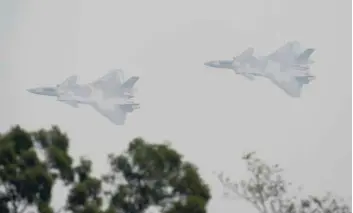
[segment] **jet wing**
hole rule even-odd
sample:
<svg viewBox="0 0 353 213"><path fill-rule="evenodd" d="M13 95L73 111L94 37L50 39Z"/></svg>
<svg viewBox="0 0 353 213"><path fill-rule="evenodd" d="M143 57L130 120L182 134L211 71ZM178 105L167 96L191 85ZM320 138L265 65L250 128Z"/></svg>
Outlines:
<svg viewBox="0 0 353 213"><path fill-rule="evenodd" d="M287 71L290 67L289 67L287 63L282 62L281 61L279 65L280 67L280 71L283 72Z"/></svg>
<svg viewBox="0 0 353 213"><path fill-rule="evenodd" d="M111 71L99 79L91 83L92 86L101 90L104 91L104 98L108 98L120 95L121 91L121 87L122 81L121 82L122 74L122 70L113 70Z"/></svg>
<svg viewBox="0 0 353 213"><path fill-rule="evenodd" d="M285 59L294 59L296 54L299 50L300 45L299 42L295 41L291 41L293 42L288 42L284 45L282 46L274 52L268 55L268 58L275 61L282 61Z"/></svg>
<svg viewBox="0 0 353 213"><path fill-rule="evenodd" d="M93 108L99 112L99 113L107 118L113 123L117 125L124 125L126 120L127 114L120 106L119 104L116 104L111 107L104 106L97 104L92 104Z"/></svg>
<svg viewBox="0 0 353 213"><path fill-rule="evenodd" d="M290 96L293 97L300 97L301 95L302 88L304 83L300 81L293 76L283 79L282 77L282 79L275 77L269 78L272 82L273 83L283 90L286 93Z"/></svg>
<svg viewBox="0 0 353 213"><path fill-rule="evenodd" d="M293 97L300 97L301 95L302 88L305 83L306 82L300 79L301 78L306 78L311 76L304 74L303 72L302 74L296 71L281 72L279 68L279 64L274 62L270 63L269 63L265 73L265 77L269 79L270 81L281 89L290 96Z"/></svg>
<svg viewBox="0 0 353 213"><path fill-rule="evenodd" d="M253 75L246 73L242 73L240 74L249 80L251 80L251 81L255 79Z"/></svg>
<svg viewBox="0 0 353 213"><path fill-rule="evenodd" d="M120 70L113 70L109 72L105 75L90 84L96 87L103 87L109 85L116 85L120 87L121 85L121 74L122 70L118 69Z"/></svg>
<svg viewBox="0 0 353 213"><path fill-rule="evenodd" d="M67 104L71 106L71 107L78 108L78 105L76 101L60 101Z"/></svg>
<svg viewBox="0 0 353 213"><path fill-rule="evenodd" d="M253 62L249 60L249 62L242 62L238 65L238 69L236 69L234 70L236 74L240 74L241 75L249 80L254 80L255 78L255 76L262 76L263 73L258 66L253 63Z"/></svg>
<svg viewBox="0 0 353 213"><path fill-rule="evenodd" d="M255 79L248 66L246 65L249 65L245 63L241 63L239 67L238 71L235 71L236 74L239 74L251 81Z"/></svg>

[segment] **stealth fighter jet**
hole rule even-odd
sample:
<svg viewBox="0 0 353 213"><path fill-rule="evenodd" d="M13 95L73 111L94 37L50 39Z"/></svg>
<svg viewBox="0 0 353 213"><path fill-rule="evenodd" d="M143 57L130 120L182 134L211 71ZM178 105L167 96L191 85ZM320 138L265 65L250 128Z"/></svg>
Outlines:
<svg viewBox="0 0 353 213"><path fill-rule="evenodd" d="M314 62L308 59L314 50L315 49L307 49L302 52L298 52L298 48L299 44L296 42L289 42L273 53L266 56L258 57L253 56L254 50L253 48L249 48L239 55L233 58L233 60L228 60L210 61L205 63L206 66L218 68L225 68L234 70L236 74L240 74L250 80L254 80L255 76L261 76L266 78L285 91L289 95L293 97L300 97L302 86L309 83L312 80L316 78L309 73L309 65ZM278 66L274 66L275 62ZM271 66L267 65L271 64Z"/></svg>
<svg viewBox="0 0 353 213"><path fill-rule="evenodd" d="M280 64L280 70L284 72L290 69L305 71L309 70L309 66L315 62L310 59L311 54L316 50L312 48L305 49L304 51L300 51L300 44L296 41L291 41L293 42L288 42L274 52L266 56L257 57L259 58L254 57L254 48L249 48L236 57L233 57L233 60L221 60L209 61L203 64L210 67L231 69L235 71L236 74L240 74L249 79L249 80L253 80L255 76L261 75L263 69L265 69L269 60L276 62Z"/></svg>
<svg viewBox="0 0 353 213"><path fill-rule="evenodd" d="M131 113L133 110L138 109L140 105L134 101L134 85L140 77L134 76L123 82L123 74L122 70L113 70L99 79L87 84L80 85L76 83L77 79L77 76L72 76L68 78L62 83L54 87L43 87L28 89L28 91L35 94L57 97L58 101L68 104L73 107L77 108L79 104L87 104L91 106L116 125L124 125L128 113Z"/></svg>

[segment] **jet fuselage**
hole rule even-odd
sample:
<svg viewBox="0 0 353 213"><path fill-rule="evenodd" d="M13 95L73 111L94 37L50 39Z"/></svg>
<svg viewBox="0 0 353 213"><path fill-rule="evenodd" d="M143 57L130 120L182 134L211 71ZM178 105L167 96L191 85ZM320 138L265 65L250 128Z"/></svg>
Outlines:
<svg viewBox="0 0 353 213"><path fill-rule="evenodd" d="M77 75L70 76L62 83L54 87L43 87L28 89L28 91L35 94L56 97L58 101L65 103L77 109L78 104L85 104L89 105L116 125L124 125L128 113L132 112L134 110L139 108L140 104L135 102L133 98L135 90L134 86L140 77L134 75L125 81L122 78L122 70L112 70L100 78L90 83L80 85L76 83L77 79Z"/></svg>
<svg viewBox="0 0 353 213"><path fill-rule="evenodd" d="M118 90L114 97L106 98L104 97L104 93L103 89L95 88L89 84L83 85L74 84L67 88L61 90L56 87L41 87L30 89L28 91L35 94L48 96L57 97L57 100L63 102L67 103L82 104L89 104L87 105L98 104L104 108L108 107L112 107L116 105L120 105L125 110L128 112L132 112L132 110L138 108L139 104L135 103L132 98L134 97L130 91L125 91L125 95L121 95Z"/></svg>
<svg viewBox="0 0 353 213"><path fill-rule="evenodd" d="M104 91L102 89L98 88L94 88L93 86L87 85L83 85L81 86L77 85L77 87L71 89L71 91L66 91L65 94L58 97L58 100L63 101L75 101L82 104L87 104L91 105L93 104L97 104L103 107L103 108L111 106L120 105L130 105L130 108L123 106L127 109L132 110L131 106L138 106L139 104L134 103L134 102L131 96L127 96L121 95L120 91L116 91L116 95L109 97L105 97Z"/></svg>
<svg viewBox="0 0 353 213"><path fill-rule="evenodd" d="M248 66L252 66L252 70L242 70L240 69L241 65L241 62L236 61L232 60L216 60L212 61L209 61L203 64L206 66L215 68L219 68L230 69L236 72L237 74L246 73L256 76L261 76L260 69L255 69L257 68L253 66L255 65L249 64L247 63Z"/></svg>
<svg viewBox="0 0 353 213"><path fill-rule="evenodd" d="M233 69L233 60L213 60L215 61L211 61L204 63L204 65L215 68L222 68Z"/></svg>

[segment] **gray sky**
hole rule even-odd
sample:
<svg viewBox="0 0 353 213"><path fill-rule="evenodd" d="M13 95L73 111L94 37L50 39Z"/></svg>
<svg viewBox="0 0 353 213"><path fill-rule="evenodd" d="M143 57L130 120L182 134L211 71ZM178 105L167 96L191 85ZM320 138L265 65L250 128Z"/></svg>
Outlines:
<svg viewBox="0 0 353 213"><path fill-rule="evenodd" d="M56 124L71 137L71 154L89 156L95 163L95 173L101 173L107 169L106 154L113 150L117 153L122 152L133 137L140 136L151 142L170 140L175 148L200 167L202 175L212 188L213 198L209 205L209 212L224 212L251 211L251 207L242 202L222 200L220 184L211 173L215 169L224 170L235 178L241 178L245 173L245 167L240 158L244 152L255 150L266 160L272 163L280 163L286 170L286 176L296 184L303 184L308 193L321 193L327 189L350 199L352 185L351 138L351 60L350 1L290 0L241 0L191 1L183 0L172 2L151 0L138 3L118 1L28 1L0 0L0 96L2 103L0 130L5 131L12 125L18 124L32 130ZM79 83L86 83L104 75L107 71L114 68L122 68L130 75L138 75L142 78L137 83L141 108L128 116L126 125L121 127L112 124L92 108L85 106L75 109L52 98L36 96L27 92L28 87L56 85L72 74L79 75ZM312 67L312 72L318 78L304 88L301 99L291 98L269 81L260 78L252 82L227 70L207 68L203 64L207 60L228 59L237 55L250 46L254 47L257 55L267 54L290 40L297 40L306 47L316 48L313 58L316 62ZM53 202L58 205L64 201L56 197Z"/></svg>

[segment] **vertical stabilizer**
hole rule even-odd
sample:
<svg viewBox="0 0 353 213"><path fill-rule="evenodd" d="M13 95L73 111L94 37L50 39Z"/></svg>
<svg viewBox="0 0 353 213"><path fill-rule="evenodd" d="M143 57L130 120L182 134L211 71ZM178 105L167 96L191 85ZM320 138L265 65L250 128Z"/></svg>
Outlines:
<svg viewBox="0 0 353 213"><path fill-rule="evenodd" d="M310 48L307 49L297 57L297 63L307 63L309 62L309 58L311 55L315 50L316 49Z"/></svg>
<svg viewBox="0 0 353 213"><path fill-rule="evenodd" d="M132 89L137 81L139 80L139 77L135 76L134 76L132 77L131 77L126 81L123 83L121 87L125 89Z"/></svg>

